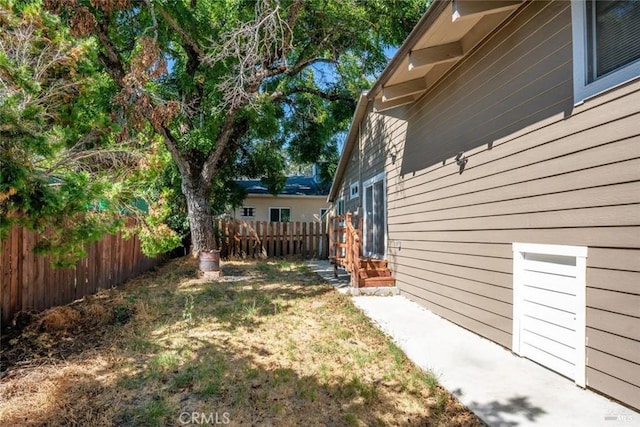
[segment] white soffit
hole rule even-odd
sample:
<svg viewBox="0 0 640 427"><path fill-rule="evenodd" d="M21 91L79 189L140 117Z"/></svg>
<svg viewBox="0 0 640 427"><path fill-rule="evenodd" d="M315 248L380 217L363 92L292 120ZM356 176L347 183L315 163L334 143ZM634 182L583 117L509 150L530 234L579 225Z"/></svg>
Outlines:
<svg viewBox="0 0 640 427"><path fill-rule="evenodd" d="M470 0L454 1L449 4L403 58L384 84L375 99L375 110L381 111L408 104L418 99L472 49L501 24L522 3L518 1L476 1Z"/></svg>

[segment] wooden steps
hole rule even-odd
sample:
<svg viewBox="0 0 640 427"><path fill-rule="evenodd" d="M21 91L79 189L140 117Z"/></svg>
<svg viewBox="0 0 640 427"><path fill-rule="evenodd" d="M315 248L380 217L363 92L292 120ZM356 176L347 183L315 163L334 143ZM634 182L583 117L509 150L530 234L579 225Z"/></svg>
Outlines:
<svg viewBox="0 0 640 427"><path fill-rule="evenodd" d="M359 287L395 287L395 279L391 277L372 277L368 278L359 280Z"/></svg>
<svg viewBox="0 0 640 427"><path fill-rule="evenodd" d="M395 286L395 280L392 276L390 271L387 266L387 261L367 258L362 258L360 261L360 268L358 272L358 287L391 287Z"/></svg>

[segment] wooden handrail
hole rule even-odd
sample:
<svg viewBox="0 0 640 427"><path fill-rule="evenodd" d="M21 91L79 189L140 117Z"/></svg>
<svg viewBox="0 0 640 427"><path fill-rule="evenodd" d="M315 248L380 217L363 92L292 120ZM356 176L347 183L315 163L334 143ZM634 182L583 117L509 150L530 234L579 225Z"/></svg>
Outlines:
<svg viewBox="0 0 640 427"><path fill-rule="evenodd" d="M358 230L353 225L351 213L348 213L345 220L345 224L349 243L347 246L347 251L350 257L349 262L349 269L351 273L352 283L352 287L358 287L359 283L358 276L360 268L360 240Z"/></svg>
<svg viewBox="0 0 640 427"><path fill-rule="evenodd" d="M330 222L331 223L330 236L331 253L334 264L334 273L337 277L337 270L338 266L345 268L351 275L352 286L359 287L359 278L361 247L361 218L359 221L360 227L354 227L352 213L347 213L333 217ZM342 251L344 247L344 254Z"/></svg>

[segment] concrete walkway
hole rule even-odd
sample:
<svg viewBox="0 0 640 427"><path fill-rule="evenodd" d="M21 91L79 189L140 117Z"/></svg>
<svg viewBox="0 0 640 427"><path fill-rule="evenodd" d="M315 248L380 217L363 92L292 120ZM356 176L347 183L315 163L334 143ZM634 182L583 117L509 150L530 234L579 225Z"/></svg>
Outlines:
<svg viewBox="0 0 640 427"><path fill-rule="evenodd" d="M593 392L576 387L573 382L528 360L515 356L509 351L494 343L449 322L402 296L383 297L359 296L353 299L355 304L401 347L408 357L422 368L430 370L436 374L441 385L457 396L459 400L491 426L501 427L532 426L566 427L571 426L640 427L640 413L631 410ZM333 268L325 261L317 261L308 265L324 278L329 270L333 279Z"/></svg>
<svg viewBox="0 0 640 427"><path fill-rule="evenodd" d="M305 262L310 268L327 282L335 287L340 293L349 293L350 285L350 275L346 273L343 269L338 269L338 277L334 278L334 267L328 260L313 260Z"/></svg>

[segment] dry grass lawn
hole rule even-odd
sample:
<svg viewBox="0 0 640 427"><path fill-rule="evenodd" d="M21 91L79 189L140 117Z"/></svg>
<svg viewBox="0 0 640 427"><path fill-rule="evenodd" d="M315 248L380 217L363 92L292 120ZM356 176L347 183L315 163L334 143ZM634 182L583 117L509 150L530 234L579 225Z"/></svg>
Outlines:
<svg viewBox="0 0 640 427"><path fill-rule="evenodd" d="M224 281L213 283L197 278L195 260L180 258L121 287L34 316L19 334L15 331L3 336L0 394L0 425L103 426L225 425L268 426L383 426L478 426L482 423L440 387L433 376L420 370L345 297L325 284L298 261L231 261L223 263Z"/></svg>

